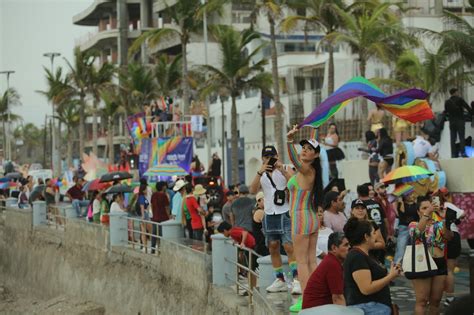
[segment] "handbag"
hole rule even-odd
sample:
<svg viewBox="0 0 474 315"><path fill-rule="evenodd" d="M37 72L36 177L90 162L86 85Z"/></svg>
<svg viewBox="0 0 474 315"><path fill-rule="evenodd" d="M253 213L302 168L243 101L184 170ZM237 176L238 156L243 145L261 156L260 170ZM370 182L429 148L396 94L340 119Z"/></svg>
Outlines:
<svg viewBox="0 0 474 315"><path fill-rule="evenodd" d="M409 245L407 245L403 258L402 263L402 268L407 279L415 279L426 278L434 276L437 274L437 266L430 254L427 247L425 238L426 237L422 236L422 244L416 244L415 237L411 236Z"/></svg>
<svg viewBox="0 0 474 315"><path fill-rule="evenodd" d="M275 205L280 206L284 205L287 199L286 189L284 190L279 190L276 186L272 178L272 176L267 173L266 174L271 184L275 190L273 201Z"/></svg>

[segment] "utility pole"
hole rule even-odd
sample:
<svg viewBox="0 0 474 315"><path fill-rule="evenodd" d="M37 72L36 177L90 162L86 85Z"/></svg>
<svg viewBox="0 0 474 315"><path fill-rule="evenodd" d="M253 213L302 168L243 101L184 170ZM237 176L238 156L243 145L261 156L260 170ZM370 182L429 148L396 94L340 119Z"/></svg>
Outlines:
<svg viewBox="0 0 474 315"><path fill-rule="evenodd" d="M51 163L54 177L58 177L60 175L61 165L61 161L59 157L56 138L56 132L60 133L60 131L56 131L55 122L54 123L55 113L55 106L52 102L52 116L51 121L52 127L51 148L51 157L52 161ZM50 66L51 75L54 76L54 59L62 54L55 52L47 52L42 55L50 59L51 67Z"/></svg>
<svg viewBox="0 0 474 315"><path fill-rule="evenodd" d="M262 147L263 149L266 145L266 127L265 112L266 110L264 104L264 95L262 91L261 92L261 111L262 129Z"/></svg>
<svg viewBox="0 0 474 315"><path fill-rule="evenodd" d="M212 132L211 122L210 103L207 96L205 100L207 111L207 146L208 166L211 160ZM206 2L206 0L201 0L201 4L204 5L203 16L203 26L204 48L204 52L205 64L207 67L208 63L208 44L207 21L207 13L205 8ZM207 79L207 72L206 74L206 81Z"/></svg>
<svg viewBox="0 0 474 315"><path fill-rule="evenodd" d="M7 100L7 115L8 123L7 128L6 135L4 135L5 142L4 140L4 154L6 159L10 161L12 157L11 152L11 122L10 115L11 111L9 105L9 79L10 75L15 73L15 71L11 70L8 70L4 71L0 71L0 74L4 74L6 75L7 83L7 94L6 92Z"/></svg>

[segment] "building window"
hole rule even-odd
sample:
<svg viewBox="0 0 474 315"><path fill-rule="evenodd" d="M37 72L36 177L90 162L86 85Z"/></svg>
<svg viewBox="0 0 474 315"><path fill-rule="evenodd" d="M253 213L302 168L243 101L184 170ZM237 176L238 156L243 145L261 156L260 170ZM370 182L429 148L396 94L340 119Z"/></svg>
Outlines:
<svg viewBox="0 0 474 315"><path fill-rule="evenodd" d="M295 81L296 89L298 92L301 92L305 90L305 78L303 77L295 77Z"/></svg>
<svg viewBox="0 0 474 315"><path fill-rule="evenodd" d="M294 42L292 43L283 43L283 51L286 52L314 52L316 51L314 43Z"/></svg>

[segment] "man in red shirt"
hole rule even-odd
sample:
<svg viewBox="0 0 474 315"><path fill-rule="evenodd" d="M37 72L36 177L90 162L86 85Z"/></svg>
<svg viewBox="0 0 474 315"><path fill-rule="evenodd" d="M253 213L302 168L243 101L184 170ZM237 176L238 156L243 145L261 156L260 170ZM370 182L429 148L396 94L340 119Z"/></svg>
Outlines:
<svg viewBox="0 0 474 315"><path fill-rule="evenodd" d="M167 190L167 186L166 182L156 182L156 192L152 194L151 198L152 216L151 221L160 223L169 220L170 216L170 203L169 198L166 192ZM160 225L157 232L157 225L153 224L152 230L152 234L162 236L162 230ZM155 251L157 237L152 237L151 244L152 242L152 255Z"/></svg>
<svg viewBox="0 0 474 315"><path fill-rule="evenodd" d="M309 278L306 288L304 291L302 309L314 307L329 304L334 304L345 305L344 293L343 270L342 264L346 257L349 249L349 244L343 233L339 232L335 232L330 235L328 241L328 253Z"/></svg>
<svg viewBox="0 0 474 315"><path fill-rule="evenodd" d="M224 234L225 237L230 237L237 243L242 247L246 247L252 249L254 248L256 243L254 238L252 234L247 231L243 228L239 227L232 227L229 223L224 221L217 228L218 232Z"/></svg>
<svg viewBox="0 0 474 315"><path fill-rule="evenodd" d="M81 208L86 207L90 204L88 200L83 200L86 193L82 191L84 180L81 178L76 177L78 176L74 176L73 179L75 185L70 188L66 193L66 195L72 203L73 208L75 209L78 217L79 217L83 216L81 212Z"/></svg>
<svg viewBox="0 0 474 315"><path fill-rule="evenodd" d="M202 185L198 184L193 190L190 185L186 187L187 191L187 195L185 198L185 203L188 211L191 217L191 224L193 232L191 238L193 239L202 241L204 234L206 225L205 220L205 216L206 212L201 207L198 203L197 199L195 195L199 195L206 192Z"/></svg>

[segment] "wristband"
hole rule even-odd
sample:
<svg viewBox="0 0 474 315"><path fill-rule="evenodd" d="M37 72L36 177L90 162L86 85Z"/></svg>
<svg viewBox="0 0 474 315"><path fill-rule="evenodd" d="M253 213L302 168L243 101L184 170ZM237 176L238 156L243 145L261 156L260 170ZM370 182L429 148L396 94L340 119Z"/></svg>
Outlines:
<svg viewBox="0 0 474 315"><path fill-rule="evenodd" d="M264 174L257 171L257 175L262 176Z"/></svg>

